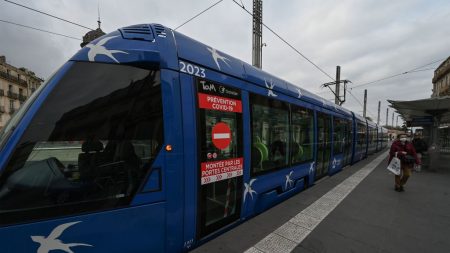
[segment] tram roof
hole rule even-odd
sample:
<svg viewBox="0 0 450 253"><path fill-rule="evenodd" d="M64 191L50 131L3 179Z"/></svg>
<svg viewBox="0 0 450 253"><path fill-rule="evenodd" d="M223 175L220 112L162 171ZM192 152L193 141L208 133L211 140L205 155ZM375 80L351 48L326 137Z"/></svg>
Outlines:
<svg viewBox="0 0 450 253"><path fill-rule="evenodd" d="M268 73L234 57L191 38L176 31L170 29L159 24L140 24L121 28L103 36L93 41L72 57L71 60L82 61L94 61L88 58L89 46L102 46L107 44L108 50L112 49L116 49L127 52L113 55L120 61L115 60L116 63L133 64L137 62L158 62L161 68L179 69L179 64L175 59L179 58L197 64L202 65L217 72L224 73L255 84L264 88L268 88L273 85L272 90L279 93L295 98L298 98L304 101L335 112L351 118L352 112L321 97L303 88L288 82ZM108 62L115 63L107 56L98 54L95 60L97 62Z"/></svg>
<svg viewBox="0 0 450 253"><path fill-rule="evenodd" d="M299 98L305 101L348 116L352 116L350 111L323 98L303 88L288 82L253 66L245 62L223 52L208 46L187 36L175 31L173 31L179 57L185 60L197 63L219 72L225 73L253 83L259 86L266 88L272 84L274 84L273 90L295 98ZM212 56L213 52L220 58L216 61Z"/></svg>

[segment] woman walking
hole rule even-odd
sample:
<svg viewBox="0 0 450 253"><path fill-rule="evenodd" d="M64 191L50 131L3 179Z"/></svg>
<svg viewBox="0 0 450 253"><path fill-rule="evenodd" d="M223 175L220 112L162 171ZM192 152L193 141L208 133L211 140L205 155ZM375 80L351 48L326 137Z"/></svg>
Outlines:
<svg viewBox="0 0 450 253"><path fill-rule="evenodd" d="M420 165L421 162L417 155L414 147L411 142L407 141L407 134L399 134L397 140L394 141L391 146L390 151L389 163L391 162L392 158L396 156L400 159L401 163L401 171L400 175L395 175L395 191L402 192L404 191L404 186L411 175L411 171L414 165L415 164Z"/></svg>

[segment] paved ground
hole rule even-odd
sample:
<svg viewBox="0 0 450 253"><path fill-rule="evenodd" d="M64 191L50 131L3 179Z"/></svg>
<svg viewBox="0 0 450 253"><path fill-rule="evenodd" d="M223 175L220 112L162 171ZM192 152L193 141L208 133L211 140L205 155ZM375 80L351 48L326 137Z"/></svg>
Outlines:
<svg viewBox="0 0 450 253"><path fill-rule="evenodd" d="M400 193L393 191L393 175L388 173L385 169L387 162L383 160L376 168L343 199L318 225L307 230L306 237L278 237L290 244L292 252L368 252L450 252L450 165L441 167L437 172L424 171L419 173L414 173L405 188L406 192ZM272 242L270 236L281 227L285 227L288 221L300 213L304 213L314 203L332 189L362 173L379 154L370 157L357 165L348 168L334 176L322 180L314 186L198 248L192 252L243 252L251 248L250 252L286 252L286 245L277 240L269 247L263 243Z"/></svg>

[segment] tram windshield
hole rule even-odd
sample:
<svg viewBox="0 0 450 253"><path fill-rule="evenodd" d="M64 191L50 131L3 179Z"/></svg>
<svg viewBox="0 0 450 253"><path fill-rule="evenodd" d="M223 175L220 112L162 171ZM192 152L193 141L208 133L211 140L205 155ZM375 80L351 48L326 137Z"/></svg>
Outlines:
<svg viewBox="0 0 450 253"><path fill-rule="evenodd" d="M0 225L74 213L111 208L128 204L146 175L163 142L163 127L160 71L121 65L78 62L72 66L43 103L24 133L11 156L5 168L0 171Z"/></svg>

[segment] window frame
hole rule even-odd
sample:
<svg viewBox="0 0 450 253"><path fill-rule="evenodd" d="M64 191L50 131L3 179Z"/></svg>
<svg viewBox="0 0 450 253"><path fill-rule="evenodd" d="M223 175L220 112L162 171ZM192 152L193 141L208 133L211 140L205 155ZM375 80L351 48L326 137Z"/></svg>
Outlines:
<svg viewBox="0 0 450 253"><path fill-rule="evenodd" d="M315 117L314 110L303 106L292 104L290 104L290 119L289 123L290 132L289 130L290 136L290 155L289 159L290 163L290 166L293 166L307 163L311 163L314 159L315 139L314 134L315 136L314 130L315 132ZM311 140L312 141L308 144L311 146L311 158L293 163L292 160L292 147L293 143L292 130L293 132L292 116L294 112L292 107L297 107L304 110L307 110L309 115L311 119L312 127L311 125L312 136L310 136Z"/></svg>
<svg viewBox="0 0 450 253"><path fill-rule="evenodd" d="M82 215L88 213L95 213L125 208L130 207L134 198L139 194L147 182L153 169L152 167L156 159L154 159L147 170L141 177L132 192L127 196L115 199L114 204L111 204L111 198L90 198L67 202L62 204L57 204L11 209L6 209L7 212L1 214L3 222L0 222L0 227L19 224L34 222L43 220L60 218L69 216ZM159 89L158 93L160 98L161 117L162 123L164 122L163 95L162 82L161 78L162 76L160 68L146 68L127 65L118 65L114 64L114 66L126 67L135 69L139 69L150 72L155 71L159 84ZM13 156L29 128L32 123L31 121L20 138L9 158L0 176L5 172ZM162 124L161 132L162 140L158 148L154 150L156 158L161 151L164 141L164 124ZM112 64L96 63L89 63L81 62L78 64L88 64L107 65L112 66ZM71 69L69 69L62 78L58 82L62 82ZM41 104L39 109L33 117L33 120L42 108L44 104ZM50 91L50 95L59 87L57 86ZM10 175L4 179L7 180ZM50 139L50 136L45 137Z"/></svg>
<svg viewBox="0 0 450 253"><path fill-rule="evenodd" d="M368 146L368 140L367 125L366 123L361 121L357 121L356 124L357 128L356 130L357 138L356 143L358 147L357 148L357 152L363 152L365 153ZM364 139L359 143L358 143L360 139L361 141L360 133L364 133ZM360 130L360 126L364 131L358 131Z"/></svg>
<svg viewBox="0 0 450 253"><path fill-rule="evenodd" d="M281 104L287 110L288 116L288 130L287 134L288 136L287 140L288 142L287 146L289 150L288 149L287 156L287 164L269 169L255 172L253 166L253 158L250 151L250 173L251 177L254 177L267 174L278 171L285 168L289 168L291 165L291 136L290 138L291 132L291 103L282 100L270 98L266 96L253 92L249 92L250 122L250 134L251 132L250 142L251 150L253 147L254 139L253 134L254 136L253 125L253 117L254 113L253 106L255 104L262 106L266 106L260 103L254 103L255 99L262 100L269 103L277 102ZM281 109L283 108L278 108Z"/></svg>
<svg viewBox="0 0 450 253"><path fill-rule="evenodd" d="M193 77L191 80L193 87L194 94L193 92L195 111L195 119L197 128L196 135L197 145L196 149L197 157L197 164L195 165L197 176L196 194L197 198L196 205L197 211L195 215L197 219L196 225L197 233L197 237L199 240L239 219L241 214L242 202L242 188L245 172L239 176L231 178L236 180L237 201L236 206L236 212L222 219L206 225L206 208L207 184L201 185L201 171L200 173L201 163L209 161L202 157L203 153L202 149L206 136L205 122L208 109L200 108L198 94L201 93L210 94L200 90L198 86L201 80L205 80L214 84L235 90L239 90L238 95L241 102L243 101L243 90L224 81L219 82L210 78L209 79L197 77ZM242 111L236 119L237 131L238 136L235 138L238 140L237 149L237 158L242 157L244 160L244 141L245 143L244 136L244 117L243 102L242 104ZM224 97L236 99L236 97L224 95ZM213 182L216 183L225 182L225 180ZM226 158L230 160L234 158Z"/></svg>
<svg viewBox="0 0 450 253"><path fill-rule="evenodd" d="M333 156L340 155L345 153L346 143L347 142L342 143L342 139L337 142L335 141L335 137L337 133L336 130L336 126L339 125L339 127L343 132L341 137L342 137L346 138L345 131L344 131L346 127L348 124L347 120L344 118L333 116L333 133L332 131L333 139L332 137L333 145ZM338 152L336 152L336 143L340 143L340 144L342 148L343 149ZM338 122L338 124L335 123Z"/></svg>

